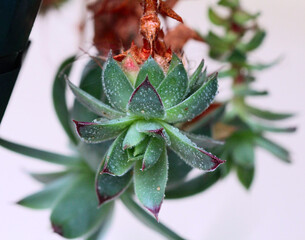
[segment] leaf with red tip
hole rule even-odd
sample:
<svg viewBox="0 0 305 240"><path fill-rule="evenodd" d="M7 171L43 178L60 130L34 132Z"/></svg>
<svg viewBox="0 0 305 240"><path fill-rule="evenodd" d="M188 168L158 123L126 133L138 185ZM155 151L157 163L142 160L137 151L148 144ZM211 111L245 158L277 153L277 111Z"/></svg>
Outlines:
<svg viewBox="0 0 305 240"><path fill-rule="evenodd" d="M128 111L138 116L139 116L150 119L153 118L163 118L164 116L164 109L163 104L159 95L156 90L151 84L147 76L145 80L145 81L137 87L137 88L133 93L129 101L128 107Z"/></svg>
<svg viewBox="0 0 305 240"><path fill-rule="evenodd" d="M101 205L112 200L116 198L126 190L131 181L133 175L131 170L122 176L114 176L107 174L100 174L100 172L104 169L100 169L96 177L95 188L96 186L96 193L99 201L99 205Z"/></svg>
<svg viewBox="0 0 305 240"><path fill-rule="evenodd" d="M82 122L74 121L78 133L82 140L88 143L97 143L112 139L119 135L121 132L134 122L135 119L131 117L126 117L118 119L101 122Z"/></svg>
<svg viewBox="0 0 305 240"><path fill-rule="evenodd" d="M135 192L136 195L140 201L156 218L158 221L158 216L164 197L165 189L167 181L168 171L168 161L167 157L166 148L164 147L161 155L159 159L155 165L145 171L142 171L142 162L138 161L135 166L135 176L134 180Z"/></svg>
<svg viewBox="0 0 305 240"><path fill-rule="evenodd" d="M146 149L143 160L142 169L142 170L146 170L152 167L159 159L163 151L164 147L164 141L158 138L154 137L152 137L149 142Z"/></svg>
<svg viewBox="0 0 305 240"><path fill-rule="evenodd" d="M197 147L195 143L194 143L188 138L184 135L176 128L170 125L165 123L160 123L163 125L171 140L170 148L184 160L188 164L195 168L208 171L212 171L216 169L220 165L226 161L221 160L212 154L201 148Z"/></svg>
<svg viewBox="0 0 305 240"><path fill-rule="evenodd" d="M127 151L122 149L124 139L126 135L126 131L124 131L124 132L120 134L110 147L105 157L105 162L103 168L104 169L100 172L101 174L106 173L111 175L120 176L124 175L131 168L134 163L128 161L128 156Z"/></svg>

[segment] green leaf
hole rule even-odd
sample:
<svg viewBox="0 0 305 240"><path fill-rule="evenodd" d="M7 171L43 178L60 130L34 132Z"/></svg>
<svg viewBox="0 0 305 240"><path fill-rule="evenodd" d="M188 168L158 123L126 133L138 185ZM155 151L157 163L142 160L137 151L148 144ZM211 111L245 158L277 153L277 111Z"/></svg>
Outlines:
<svg viewBox="0 0 305 240"><path fill-rule="evenodd" d="M199 65L195 71L191 76L189 80L189 89L192 89L197 82L202 73L202 70L204 66L204 60L202 60Z"/></svg>
<svg viewBox="0 0 305 240"><path fill-rule="evenodd" d="M218 75L218 78L224 78L231 77L233 78L237 76L238 74L237 70L235 69L230 69L228 70L220 71Z"/></svg>
<svg viewBox="0 0 305 240"><path fill-rule="evenodd" d="M82 73L81 79L80 83L79 88L91 95L93 97L97 99L101 99L102 93L103 92L102 87L101 77L102 73L102 68L95 61L91 60L86 64L86 65ZM98 117L99 116L92 112L84 106L77 100L75 100L74 103L72 111L72 115L73 119L77 119L79 121L85 121L87 122L92 121ZM100 62L101 66L103 63L101 60Z"/></svg>
<svg viewBox="0 0 305 240"><path fill-rule="evenodd" d="M165 140L166 144L168 145L172 144L170 142L170 139L167 133L164 129L164 128L160 123L152 121L148 121L140 120L138 121L137 122L136 129L140 132L144 133L150 136L157 137Z"/></svg>
<svg viewBox="0 0 305 240"><path fill-rule="evenodd" d="M97 209L98 203L95 192L94 187L94 174L90 175L79 175L78 179L74 183L69 189L66 189L65 193L58 201L52 212L51 216L51 220L52 226L54 231L60 235L66 238L77 238L96 231L99 226L103 223L108 216L108 212L112 211L113 206L114 205L110 203L101 207L102 208Z"/></svg>
<svg viewBox="0 0 305 240"><path fill-rule="evenodd" d="M52 94L53 100L53 104L58 118L67 135L68 135L71 141L76 145L78 141L74 134L73 129L71 125L71 120L66 100L66 86L64 76L69 75L71 71L72 65L72 64L75 60L75 56L72 56L64 61L59 68L59 69L54 80Z"/></svg>
<svg viewBox="0 0 305 240"><path fill-rule="evenodd" d="M206 190L212 186L221 179L221 175L219 170L214 171L216 172L206 173L202 174L190 180L174 185L173 185L169 188L166 189L166 199L172 199L183 198L195 195Z"/></svg>
<svg viewBox="0 0 305 240"><path fill-rule="evenodd" d="M127 151L122 149L124 139L126 135L126 131L123 131L117 138L110 147L106 156L105 157L105 161L102 172L100 173L106 173L111 175L120 176L124 175L131 168L133 164L133 162L128 161L128 156Z"/></svg>
<svg viewBox="0 0 305 240"><path fill-rule="evenodd" d="M182 63L176 66L172 71L168 72L168 74L157 89L157 91L159 94L162 100L163 104L165 108L169 108L177 104L182 101L186 94L188 87L188 77L185 69Z"/></svg>
<svg viewBox="0 0 305 240"><path fill-rule="evenodd" d="M37 181L41 183L46 184L50 183L68 174L70 172L68 171L58 171L60 172L43 173L29 173L31 177L35 179Z"/></svg>
<svg viewBox="0 0 305 240"><path fill-rule="evenodd" d="M257 117L268 120L281 120L289 118L293 116L293 114L287 113L276 113L264 110L259 109L248 105L246 105L246 110L251 114L252 114Z"/></svg>
<svg viewBox="0 0 305 240"><path fill-rule="evenodd" d="M237 165L237 175L239 180L246 189L248 189L250 188L254 178L254 174L255 170L254 167L250 168L247 168Z"/></svg>
<svg viewBox="0 0 305 240"><path fill-rule="evenodd" d="M108 99L112 106L118 109L119 110L126 112L126 108L129 100L133 91L133 87L117 62L112 58L111 54L110 54L104 68L102 79L104 90Z"/></svg>
<svg viewBox="0 0 305 240"><path fill-rule="evenodd" d="M289 133L294 132L296 131L296 127L278 127L267 125L262 124L253 120L247 118L246 121L251 128L255 131L260 132L267 131L271 132L284 133Z"/></svg>
<svg viewBox="0 0 305 240"><path fill-rule="evenodd" d="M137 145L143 141L145 139L146 135L147 134L142 133L137 131L136 127L136 123L134 123L134 124L130 126L124 139L122 147L125 149L131 148Z"/></svg>
<svg viewBox="0 0 305 240"><path fill-rule="evenodd" d="M278 158L284 161L284 162L291 163L289 151L284 148L276 143L264 137L260 136L259 136L255 138L255 143L259 146L265 149L271 153Z"/></svg>
<svg viewBox="0 0 305 240"><path fill-rule="evenodd" d="M246 54L237 49L234 49L230 55L228 56L227 61L233 64L237 64L242 65L246 62L247 58Z"/></svg>
<svg viewBox="0 0 305 240"><path fill-rule="evenodd" d="M254 152L254 147L252 142L246 140L248 139L245 138L239 138L241 139L236 139L236 144L234 145L235 147L231 150L233 151L232 156L235 163L245 168L253 168L254 166L254 157L255 159Z"/></svg>
<svg viewBox="0 0 305 240"><path fill-rule="evenodd" d="M239 86L235 86L233 89L235 95L238 96L244 97L249 96L264 96L268 95L268 91L257 91L249 88L248 84L240 84Z"/></svg>
<svg viewBox="0 0 305 240"><path fill-rule="evenodd" d="M208 171L213 171L221 164L225 162L205 150L198 147L188 138L184 135L176 128L172 126L165 123L161 123L170 137L171 143L170 148L184 160L185 162L193 167Z"/></svg>
<svg viewBox="0 0 305 240"><path fill-rule="evenodd" d="M145 81L145 80L147 76L149 80L152 85L156 88L158 87L164 78L164 73L162 69L156 61L151 57L149 57L147 61L143 64L138 74L136 82L135 87L138 87L141 83Z"/></svg>
<svg viewBox="0 0 305 240"><path fill-rule="evenodd" d="M67 156L59 154L46 151L40 150L22 145L11 142L8 141L0 138L0 146L17 153L30 157L34 158L51 163L63 165L68 166L75 166L81 164L82 162L80 158L72 156Z"/></svg>
<svg viewBox="0 0 305 240"><path fill-rule="evenodd" d="M142 167L142 171L145 170L149 169L153 166L155 165L155 164L159 159L161 155L164 148L164 141L158 138L155 137L151 137L146 149L143 160Z"/></svg>
<svg viewBox="0 0 305 240"><path fill-rule="evenodd" d="M134 180L135 192L136 195L140 201L156 218L158 221L158 215L164 198L164 194L167 180L168 172L168 162L166 150L164 146L162 153L158 161L150 168L145 171L142 171L142 163L138 161L135 166L135 176Z"/></svg>
<svg viewBox="0 0 305 240"><path fill-rule="evenodd" d="M98 122L82 122L74 121L76 126L77 131L82 140L88 143L97 143L112 139L119 135L122 131L132 124L135 120L134 118L130 117L125 117L117 119L96 123Z"/></svg>
<svg viewBox="0 0 305 240"><path fill-rule="evenodd" d="M167 72L168 75L173 69L176 69L174 68L178 66L176 65L182 64L182 62L180 58L174 53L173 53L169 68Z"/></svg>
<svg viewBox="0 0 305 240"><path fill-rule="evenodd" d="M133 198L126 193L121 196L121 200L128 210L140 220L140 222L146 225L162 235L167 239L170 240L185 240L185 238L183 238L178 235L174 232L161 223L160 222L156 222L155 219L139 206L133 199L131 199Z"/></svg>
<svg viewBox="0 0 305 240"><path fill-rule="evenodd" d="M164 116L164 109L163 104L159 95L156 90L151 84L147 76L145 80L145 81L140 84L137 89L133 92L128 104L128 111L133 114L143 117L147 119L156 118L163 118Z"/></svg>
<svg viewBox="0 0 305 240"><path fill-rule="evenodd" d="M150 140L149 136L148 138L147 136L141 143L136 146L135 146L133 154L134 158L135 157L139 155L144 154L148 144Z"/></svg>
<svg viewBox="0 0 305 240"><path fill-rule="evenodd" d="M245 44L241 44L237 47L242 51L247 52L252 51L258 48L262 43L263 42L266 35L266 32L262 30L259 30L255 32L255 34L249 42Z"/></svg>
<svg viewBox="0 0 305 240"><path fill-rule="evenodd" d="M133 174L132 171L127 172L127 173L122 176L114 176L107 174L100 174L101 171L103 171L103 166L98 172L95 183L96 185L96 193L99 201L99 205L101 205L112 200L116 198L126 190L130 183L132 179Z"/></svg>
<svg viewBox="0 0 305 240"><path fill-rule="evenodd" d="M195 134L186 132L183 132L184 135L188 137L191 141L197 145L198 147L206 149L209 151L211 151L216 148L223 145L224 143L225 142L217 141L209 137L202 135Z"/></svg>
<svg viewBox="0 0 305 240"><path fill-rule="evenodd" d="M188 121L192 119L204 111L211 103L214 99L216 95L218 90L218 86L217 75L212 75L206 84L202 86L194 93L182 102L177 105L166 110L166 114L165 121L172 123Z"/></svg>
<svg viewBox="0 0 305 240"><path fill-rule="evenodd" d="M125 114L116 110L99 100L92 96L86 92L79 88L74 85L67 79L67 83L75 96L79 102L89 109L91 111L99 116L103 116L109 119L112 119L121 117L125 115Z"/></svg>
<svg viewBox="0 0 305 240"><path fill-rule="evenodd" d="M221 17L211 8L209 8L208 14L210 21L216 25L221 26L226 26L228 25L228 21L225 19Z"/></svg>
<svg viewBox="0 0 305 240"><path fill-rule="evenodd" d="M220 5L232 8L235 8L239 6L239 0L221 0L217 3Z"/></svg>
<svg viewBox="0 0 305 240"><path fill-rule="evenodd" d="M234 22L240 25L244 25L245 24L250 20L252 20L258 17L260 14L258 13L254 15L253 15L241 10L237 10L239 11L234 12L233 17Z"/></svg>
<svg viewBox="0 0 305 240"><path fill-rule="evenodd" d="M68 175L64 177L63 177L52 182L45 186L44 189L25 198L19 201L18 200L18 204L23 206L26 207L36 209L45 209L52 208L57 201L66 190L67 189L72 185L74 180L75 180L75 175Z"/></svg>

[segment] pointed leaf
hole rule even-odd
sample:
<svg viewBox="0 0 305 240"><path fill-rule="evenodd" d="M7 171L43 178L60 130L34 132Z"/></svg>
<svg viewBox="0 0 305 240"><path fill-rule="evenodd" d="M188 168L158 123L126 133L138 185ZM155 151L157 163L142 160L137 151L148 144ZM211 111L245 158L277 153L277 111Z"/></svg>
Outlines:
<svg viewBox="0 0 305 240"><path fill-rule="evenodd" d="M131 148L137 145L143 141L145 139L146 135L143 133L137 131L136 127L136 123L134 123L134 124L130 126L124 139L122 148L125 149Z"/></svg>
<svg viewBox="0 0 305 240"><path fill-rule="evenodd" d="M112 139L119 135L121 132L133 123L135 119L131 117L123 117L125 118L121 118L107 121L98 123L92 122L82 122L74 121L78 133L82 140L88 143L97 143L102 142L106 140Z"/></svg>
<svg viewBox="0 0 305 240"><path fill-rule="evenodd" d="M245 44L238 46L239 49L246 52L255 50L257 48L261 45L266 35L266 32L262 30L258 30L249 42Z"/></svg>
<svg viewBox="0 0 305 240"><path fill-rule="evenodd" d="M79 175L77 181L68 189L66 189L65 193L58 201L52 212L51 216L51 220L52 226L54 231L60 235L66 238L74 238L81 237L94 231L103 223L108 215L109 211L112 211L113 206L114 205L110 203L105 205L98 209L97 210L98 202L95 192L94 187L94 175Z"/></svg>
<svg viewBox="0 0 305 240"><path fill-rule="evenodd" d="M258 13L254 15L253 15L241 10L238 11L237 11L233 14L233 18L234 22L240 25L244 25L245 24L250 20L252 20L258 17L260 14Z"/></svg>
<svg viewBox="0 0 305 240"><path fill-rule="evenodd" d="M164 141L158 138L152 137L150 140L150 141L147 146L147 148L144 155L142 166L142 172L144 169L146 170L151 168L159 159L163 151L164 147Z"/></svg>
<svg viewBox="0 0 305 240"><path fill-rule="evenodd" d="M221 0L217 3L220 5L232 8L235 8L239 6L239 0Z"/></svg>
<svg viewBox="0 0 305 240"><path fill-rule="evenodd" d="M69 173L69 171L60 171L60 172L42 173L29 173L32 178L33 178L37 181L44 184L47 184L59 179L60 178L61 178Z"/></svg>
<svg viewBox="0 0 305 240"><path fill-rule="evenodd" d="M133 87L117 62L113 59L111 55L109 55L108 59L104 67L103 76L102 74L102 79L104 90L106 94L111 105L119 110L126 112L126 108L131 95L133 91Z"/></svg>
<svg viewBox="0 0 305 240"><path fill-rule="evenodd" d="M109 119L112 119L124 116L125 114L116 110L99 100L92 96L86 92L79 88L74 85L67 79L67 83L75 96L79 102L89 109L91 111L99 116L103 116Z"/></svg>
<svg viewBox="0 0 305 240"><path fill-rule="evenodd" d="M154 87L155 88L157 88L163 80L165 76L164 77L164 73L162 69L156 61L151 57L149 57L147 61L143 64L138 74L136 82L135 87L137 87L145 80L147 76L150 82Z"/></svg>
<svg viewBox="0 0 305 240"><path fill-rule="evenodd" d="M211 8L209 8L208 14L210 21L216 25L221 26L226 26L228 25L228 21L225 19L221 17Z"/></svg>
<svg viewBox="0 0 305 240"><path fill-rule="evenodd" d="M172 55L171 63L170 61L170 66L169 66L167 74L169 74L177 65L182 64L182 62L180 58L174 53Z"/></svg>
<svg viewBox="0 0 305 240"><path fill-rule="evenodd" d="M250 188L253 181L254 177L255 168L254 167L250 168L246 168L241 166L237 166L237 175L239 180L246 189L248 189Z"/></svg>
<svg viewBox="0 0 305 240"><path fill-rule="evenodd" d="M156 164L146 171L142 171L142 162L136 162L135 169L135 176L134 180L135 192L136 195L140 201L156 218L158 221L158 215L164 198L164 194L167 180L168 172L168 165L167 154L164 146L161 156Z"/></svg>
<svg viewBox="0 0 305 240"><path fill-rule="evenodd" d="M232 149L233 153L232 154L233 161L237 164L244 168L252 168L254 167L254 163L255 157L254 148L253 144L245 139L242 138L237 141L236 142L234 149Z"/></svg>
<svg viewBox="0 0 305 240"><path fill-rule="evenodd" d="M131 168L133 164L133 162L128 162L128 156L127 151L122 149L124 139L126 135L126 131L124 131L124 132L120 134L110 147L106 156L105 157L105 161L102 172L100 173L106 173L111 175L120 176L124 175Z"/></svg>
<svg viewBox="0 0 305 240"><path fill-rule="evenodd" d="M34 158L51 163L63 165L68 166L76 166L82 163L82 160L78 157L71 156L67 156L59 154L46 151L40 150L22 145L11 142L8 141L0 138L0 146L17 153L30 157Z"/></svg>
<svg viewBox="0 0 305 240"><path fill-rule="evenodd" d="M233 88L234 94L237 96L243 96L241 97L250 96L264 96L268 95L268 91L259 91L251 89L249 87L247 84L243 85L240 84L240 86L237 86Z"/></svg>
<svg viewBox="0 0 305 240"><path fill-rule="evenodd" d="M204 66L204 60L202 60L197 68L190 78L189 81L189 88L191 88L195 85L199 78L202 72L202 70Z"/></svg>
<svg viewBox="0 0 305 240"><path fill-rule="evenodd" d="M140 120L141 121L137 121L137 123L136 127L139 132L142 132L150 136L156 137L164 139L167 145L170 145L170 139L164 128L160 123L152 121L148 121Z"/></svg>
<svg viewBox="0 0 305 240"><path fill-rule="evenodd" d="M265 149L277 157L285 162L289 163L291 162L290 157L289 151L284 148L276 143L264 137L259 137L255 138L255 143L259 146Z"/></svg>
<svg viewBox="0 0 305 240"><path fill-rule="evenodd" d="M281 120L289 118L293 116L293 114L287 113L274 113L269 111L263 110L247 105L246 108L247 111L252 114L256 116L257 117L268 120Z"/></svg>
<svg viewBox="0 0 305 240"><path fill-rule="evenodd" d="M68 175L46 185L44 189L25 198L19 201L18 200L18 204L23 206L26 207L36 209L45 209L52 208L57 201L66 190L67 189L72 185L74 180L75 180L75 175Z"/></svg>
<svg viewBox="0 0 305 240"><path fill-rule="evenodd" d="M99 201L99 205L101 205L114 199L124 192L126 190L130 183L133 175L132 171L127 172L127 173L122 176L114 176L107 174L100 174L101 171L103 171L103 168L98 171L96 178L95 186L96 188L96 193Z"/></svg>
<svg viewBox="0 0 305 240"><path fill-rule="evenodd" d="M296 131L296 127L277 127L263 124L253 120L246 118L246 121L253 130L256 131L260 132L265 131L281 133L289 133L294 132Z"/></svg>
<svg viewBox="0 0 305 240"><path fill-rule="evenodd" d="M202 148L206 149L210 151L212 151L211 150L221 146L224 145L224 142L218 141L206 136L202 135L195 134L186 132L181 132L186 136L199 147Z"/></svg>
<svg viewBox="0 0 305 240"><path fill-rule="evenodd" d="M163 118L164 116L164 109L163 104L159 95L156 90L151 84L147 76L145 80L145 81L137 87L137 88L133 93L129 101L128 106L128 111L138 116L140 116L148 119L155 118Z"/></svg>
<svg viewBox="0 0 305 240"><path fill-rule="evenodd" d="M71 125L71 119L67 105L66 98L66 88L65 79L64 77L70 74L72 67L72 65L75 60L75 56L72 56L64 61L59 68L59 69L54 80L52 92L53 104L58 118L67 135L68 135L71 141L75 144L77 144L78 140L74 134L73 129Z"/></svg>
<svg viewBox="0 0 305 240"><path fill-rule="evenodd" d="M163 104L165 108L169 108L177 104L182 101L186 94L188 86L188 77L185 69L182 63L180 64L179 64L171 71L168 74L157 89L158 92L162 100Z"/></svg>
<svg viewBox="0 0 305 240"><path fill-rule="evenodd" d="M221 164L225 162L205 150L198 147L188 138L184 135L176 128L172 126L165 123L161 123L170 137L171 143L170 148L177 154L187 163L193 167L208 171L213 171Z"/></svg>
<svg viewBox="0 0 305 240"><path fill-rule="evenodd" d="M214 75L210 80L201 87L194 93L182 102L177 105L166 110L166 116L165 121L172 123L179 122L188 121L192 119L201 113L211 104L215 97L217 93L218 89L217 75Z"/></svg>
<svg viewBox="0 0 305 240"><path fill-rule="evenodd" d="M133 154L134 158L135 157L139 155L144 154L148 144L150 140L150 137L146 137L141 143L136 146L135 146Z"/></svg>

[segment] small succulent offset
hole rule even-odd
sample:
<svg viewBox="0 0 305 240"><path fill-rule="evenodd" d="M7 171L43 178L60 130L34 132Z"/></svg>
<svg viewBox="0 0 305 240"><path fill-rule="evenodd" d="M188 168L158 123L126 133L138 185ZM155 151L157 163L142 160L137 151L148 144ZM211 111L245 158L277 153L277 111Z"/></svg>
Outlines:
<svg viewBox="0 0 305 240"><path fill-rule="evenodd" d="M203 61L193 75L189 78L181 60L174 55L166 73L151 56L140 68L132 58L128 57L121 63L116 62L110 55L103 68L102 80L103 90L106 96L105 103L93 97L68 81L69 85L77 99L80 102L90 110L103 118L98 118L92 122L82 122L74 121L80 138L87 143L99 143L115 139L111 144L105 155L101 157L101 164L97 171L96 190L101 205L121 193L123 189L119 192L110 195L105 192L105 179L109 178L109 175L117 177L128 184L133 172L135 193L142 204L157 217L164 197L168 175L168 163L167 148L169 148L188 164L192 167L207 171L215 170L220 164L225 163L207 150L220 144L207 137L181 132L174 124L189 121L203 112L210 104L216 95L218 86L216 73L208 77L202 72L203 66ZM201 140L201 147L197 146L191 139ZM133 74L125 74L125 72L130 73L129 69L133 69Z"/></svg>

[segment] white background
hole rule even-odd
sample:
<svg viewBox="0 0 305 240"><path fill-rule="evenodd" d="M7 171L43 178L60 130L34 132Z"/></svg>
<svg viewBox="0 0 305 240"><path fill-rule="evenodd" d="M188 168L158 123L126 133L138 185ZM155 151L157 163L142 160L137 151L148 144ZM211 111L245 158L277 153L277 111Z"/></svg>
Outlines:
<svg viewBox="0 0 305 240"><path fill-rule="evenodd" d="M212 240L254 240L261 239L292 240L305 239L305 175L304 142L305 102L304 91L305 67L304 63L305 53L305 13L305 2L298 0L249 0L244 2L244 6L254 12L262 11L260 22L268 32L267 38L261 49L252 55L253 60L269 61L284 55L284 60L275 67L260 74L256 86L260 89L268 89L272 96L254 101L258 106L297 113L297 117L285 124L299 126L298 133L291 135L270 135L270 137L290 149L292 153L293 164L289 165L283 163L263 151L257 151L257 165L255 181L250 191L245 191L234 174L204 193L187 199L172 201L165 201L161 209L160 220L188 239L195 240L203 239ZM63 59L77 50L80 39L77 34L77 26L81 12L81 1L73 1L58 12L54 11L47 16L38 18L33 29L31 37L33 43L22 70L0 130L1 137L48 150L64 153L70 152L67 140L55 116L51 99L51 88L53 76L58 65ZM26 195L40 189L40 185L27 176L26 171L50 170L49 165L0 149L1 170L0 175L0 227L1 239L10 240L56 240L61 238L52 233L48 219L49 211L34 211L17 206L14 202ZM111 240L122 239L131 240L164 238L153 232L139 222L118 202L113 222L106 238ZM207 6L217 1L185 0L178 4L176 10L184 19L186 23L204 32L210 27L206 17ZM207 55L206 48L191 42L187 47L188 57L195 62ZM211 71L216 69L215 62L206 59ZM224 88L223 84L220 91Z"/></svg>

